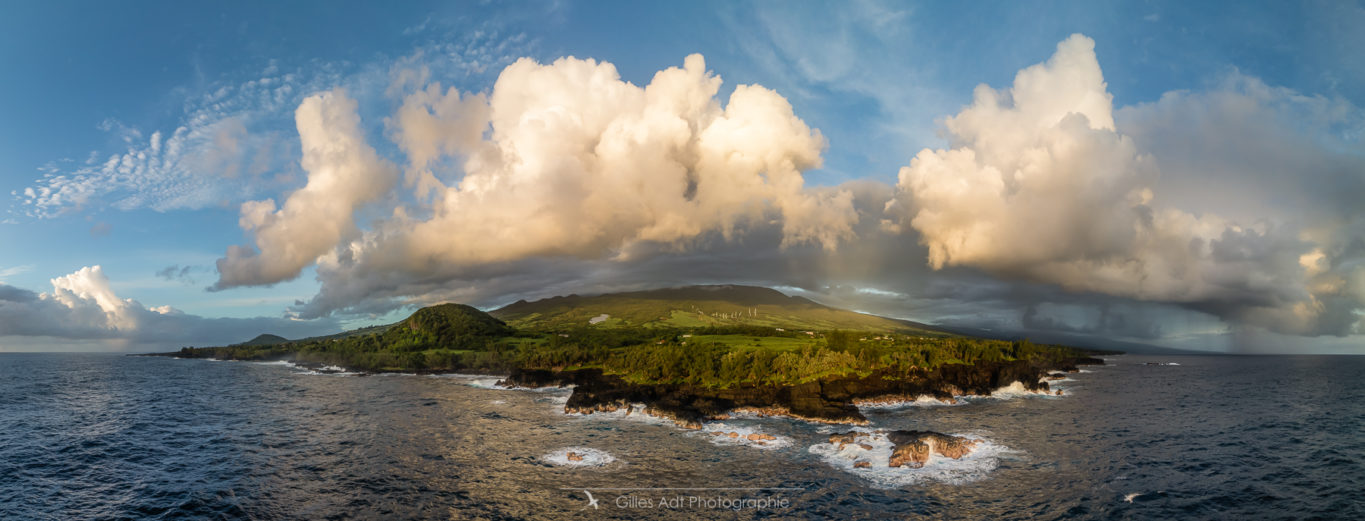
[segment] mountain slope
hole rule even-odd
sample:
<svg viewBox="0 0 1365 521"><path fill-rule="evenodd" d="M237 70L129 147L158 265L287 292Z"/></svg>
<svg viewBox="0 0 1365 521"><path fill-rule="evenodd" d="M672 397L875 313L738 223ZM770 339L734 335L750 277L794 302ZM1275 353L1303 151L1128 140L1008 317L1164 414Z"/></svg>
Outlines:
<svg viewBox="0 0 1365 521"><path fill-rule="evenodd" d="M587 326L606 328L635 327L676 327L680 328L746 326L782 328L797 330L844 330L900 332L939 335L945 333L925 325L828 307L802 297L790 297L770 288L730 285L696 286L589 296L568 295L529 302L523 300L493 311L491 315L505 321L513 327L531 329L569 329Z"/></svg>
<svg viewBox="0 0 1365 521"><path fill-rule="evenodd" d="M236 345L241 346L268 346L290 342L286 338L271 334L262 334L250 340Z"/></svg>
<svg viewBox="0 0 1365 521"><path fill-rule="evenodd" d="M388 328L379 336L383 343L391 345L399 345L405 342L422 346L464 348L477 344L482 345L484 339L501 337L514 334L515 330L502 321L473 307L460 304L447 303L420 309L404 320Z"/></svg>

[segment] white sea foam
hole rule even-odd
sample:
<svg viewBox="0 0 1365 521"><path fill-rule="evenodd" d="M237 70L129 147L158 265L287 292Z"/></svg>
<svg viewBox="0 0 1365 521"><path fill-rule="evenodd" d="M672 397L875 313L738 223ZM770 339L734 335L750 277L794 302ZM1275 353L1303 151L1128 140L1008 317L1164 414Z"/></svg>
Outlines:
<svg viewBox="0 0 1365 521"><path fill-rule="evenodd" d="M506 377L480 375L449 375L448 378L454 378L471 387L495 390L505 390L524 391L555 394L567 394L572 392L573 385L562 387L538 387L502 386L497 384Z"/></svg>
<svg viewBox="0 0 1365 521"><path fill-rule="evenodd" d="M344 368L338 366L331 365L327 366L323 366L316 370L304 370L298 374L333 376L354 376L362 373L348 371Z"/></svg>
<svg viewBox="0 0 1365 521"><path fill-rule="evenodd" d="M568 396L572 393L575 387L574 385L570 385L562 387L530 387L510 386L506 387L493 385L487 388L495 389L508 390L539 393Z"/></svg>
<svg viewBox="0 0 1365 521"><path fill-rule="evenodd" d="M642 403L633 403L630 407L618 409L614 411L606 411L587 413L563 412L567 416L583 419L602 420L623 420L640 422L655 425L675 425L673 421L651 414L647 405ZM569 395L555 396L553 401L561 405L567 403Z"/></svg>
<svg viewBox="0 0 1365 521"><path fill-rule="evenodd" d="M722 422L707 423L698 434L704 437L714 444L719 445L739 445L770 450L790 446L794 440L785 436L776 435L774 440L751 440L747 437L752 434L766 434L756 427ZM728 433L736 433L736 437L729 437Z"/></svg>
<svg viewBox="0 0 1365 521"><path fill-rule="evenodd" d="M431 378L454 379L481 379L496 378L501 379L506 377L501 376L482 374L450 373L442 373L438 374L433 374L425 375Z"/></svg>
<svg viewBox="0 0 1365 521"><path fill-rule="evenodd" d="M577 467L602 467L617 460L609 453L598 449L579 447L569 447L554 451L548 454L542 455L540 459L547 462L558 466ZM583 459L579 461L574 461L567 458L570 451Z"/></svg>
<svg viewBox="0 0 1365 521"><path fill-rule="evenodd" d="M998 466L1002 456L1015 451L977 436L969 435L964 437L981 441L970 453L956 460L934 454L922 468L889 467L888 464L894 445L884 434L873 433L867 437L859 438L857 443L846 444L842 450L837 444L821 443L811 446L807 451L818 456L828 464L836 468L868 480L875 487L888 489L914 485L928 481L957 485L985 479ZM870 465L865 468L857 468L853 465L863 460ZM871 445L871 449L863 449L859 444ZM870 432L864 429L856 429L865 432Z"/></svg>
<svg viewBox="0 0 1365 521"><path fill-rule="evenodd" d="M570 396L568 393L552 394L542 393L534 399L539 403L549 403L555 405L562 414L563 411L563 407L567 402Z"/></svg>
<svg viewBox="0 0 1365 521"><path fill-rule="evenodd" d="M272 366L282 366L294 370L298 374L321 374L317 372L304 367L302 367L291 361L285 360L274 360L276 361L262 362L248 362L255 365Z"/></svg>
<svg viewBox="0 0 1365 521"><path fill-rule="evenodd" d="M1141 495L1141 493L1129 493L1124 495L1124 501L1128 503L1132 503L1135 498Z"/></svg>
<svg viewBox="0 0 1365 521"><path fill-rule="evenodd" d="M956 399L953 403L942 401L927 395L921 395L913 400L893 400L871 401L860 401L857 405L858 409L877 410L891 410L915 407L928 407L959 406L967 404L960 399Z"/></svg>
<svg viewBox="0 0 1365 521"><path fill-rule="evenodd" d="M1026 388L1023 383L1016 381L1009 385L995 390L991 393L990 398L1005 399L1036 396L1043 397L1057 397L1054 392L1036 391L1032 391ZM1065 390L1062 395L1066 395Z"/></svg>
<svg viewBox="0 0 1365 521"><path fill-rule="evenodd" d="M484 376L486 377L479 377L463 379L462 383L471 387L486 389L490 389L505 390L510 388L496 385L502 378L492 378Z"/></svg>

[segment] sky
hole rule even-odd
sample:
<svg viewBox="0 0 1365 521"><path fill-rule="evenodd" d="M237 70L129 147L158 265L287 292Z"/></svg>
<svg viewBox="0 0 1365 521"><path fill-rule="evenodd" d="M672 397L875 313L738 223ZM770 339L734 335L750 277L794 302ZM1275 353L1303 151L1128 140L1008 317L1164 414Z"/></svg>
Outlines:
<svg viewBox="0 0 1365 521"><path fill-rule="evenodd" d="M1114 342L1235 353L1365 353L1365 58L1365 6L1357 2L800 2L398 2L240 2L220 3L18 2L0 10L0 351L142 351L241 342L265 331L294 338L395 321L420 306L455 300L489 309L518 300L694 284L762 284L845 308L983 332L1102 346Z"/></svg>

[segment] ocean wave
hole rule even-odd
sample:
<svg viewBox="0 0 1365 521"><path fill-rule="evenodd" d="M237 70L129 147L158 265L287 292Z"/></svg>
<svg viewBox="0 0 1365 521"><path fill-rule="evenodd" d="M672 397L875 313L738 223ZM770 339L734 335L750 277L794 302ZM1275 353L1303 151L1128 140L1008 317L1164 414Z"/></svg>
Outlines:
<svg viewBox="0 0 1365 521"><path fill-rule="evenodd" d="M475 377L462 379L461 383L462 383L468 386L482 389L507 390L511 388L495 385L503 379L499 378L492 378L485 376L480 377Z"/></svg>
<svg viewBox="0 0 1365 521"><path fill-rule="evenodd" d="M556 393L552 394L548 393L542 393L542 396L536 398L536 402L547 402L562 405L566 404L572 393Z"/></svg>
<svg viewBox="0 0 1365 521"><path fill-rule="evenodd" d="M468 386L482 389L523 391L556 394L570 394L575 386L553 387L540 387L536 388L515 386L502 386L497 384L506 377L497 376L466 374L443 374L439 375L430 375L431 377L452 379Z"/></svg>
<svg viewBox="0 0 1365 521"><path fill-rule="evenodd" d="M1149 493L1133 492L1125 494L1123 498L1124 502L1129 503L1150 501L1163 498L1167 496L1164 490Z"/></svg>
<svg viewBox="0 0 1365 521"><path fill-rule="evenodd" d="M856 401L855 404L859 409L878 410L892 410L916 407L948 407L965 405L967 403L959 398L955 398L954 402L947 402L940 400L928 395L921 395L913 400L900 400L896 399L864 401Z"/></svg>
<svg viewBox="0 0 1365 521"><path fill-rule="evenodd" d="M506 377L504 376L485 374L461 373L439 373L425 375L430 378L447 379L481 379L496 378L501 379Z"/></svg>
<svg viewBox="0 0 1365 521"><path fill-rule="evenodd" d="M838 444L820 443L809 447L808 452L819 457L831 466L869 481L876 488L891 489L914 485L929 481L953 485L960 485L985 479L998 467L1002 456L1016 451L984 438L972 435L957 435L980 441L970 453L956 460L934 454L922 468L898 467L888 467L894 445L884 434L856 428L861 432L869 432L870 436L858 439L859 443L848 443L841 450ZM863 461L867 466L862 468L855 466ZM867 449L860 447L859 442L873 448Z"/></svg>
<svg viewBox="0 0 1365 521"><path fill-rule="evenodd" d="M349 376L353 376L362 373L350 371L343 367L331 365L320 366L315 368L304 366L288 360L276 360L265 362L248 362L255 365L270 366L279 366L288 368L293 370L294 374L305 375Z"/></svg>
<svg viewBox="0 0 1365 521"><path fill-rule="evenodd" d="M588 413L568 412L561 410L562 414L575 418L601 420L618 420L633 421L655 425L677 425L672 421L652 414L645 403L634 403L626 408L619 408L613 411L599 411ZM546 400L562 405L566 404L569 396L566 394L552 397Z"/></svg>
<svg viewBox="0 0 1365 521"><path fill-rule="evenodd" d="M325 366L316 370L304 369L295 374L310 375L335 376L341 377L356 376L364 373L347 371L345 369L334 366Z"/></svg>
<svg viewBox="0 0 1365 521"><path fill-rule="evenodd" d="M706 423L698 434L703 436L712 443L718 445L739 445L768 450L790 446L794 441L789 437L765 433L756 427L722 422ZM772 439L762 439L771 435Z"/></svg>
<svg viewBox="0 0 1365 521"><path fill-rule="evenodd" d="M601 467L616 461L615 457L608 452L597 449L581 447L568 447L540 456L541 460L558 466L577 467ZM573 460L569 458L570 452L581 460Z"/></svg>
<svg viewBox="0 0 1365 521"><path fill-rule="evenodd" d="M1022 382L1016 381L1007 386L999 388L991 393L987 398L1002 399L1008 399L1024 397L1044 397L1055 398L1059 396L1055 393L1059 391L1064 395L1066 394L1064 390L1058 389L1051 391L1033 391L1026 388Z"/></svg>

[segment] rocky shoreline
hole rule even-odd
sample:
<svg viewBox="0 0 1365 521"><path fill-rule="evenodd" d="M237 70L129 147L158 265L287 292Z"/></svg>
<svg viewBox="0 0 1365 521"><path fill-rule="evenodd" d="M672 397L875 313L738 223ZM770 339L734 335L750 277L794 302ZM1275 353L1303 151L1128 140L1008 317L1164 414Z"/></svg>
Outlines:
<svg viewBox="0 0 1365 521"><path fill-rule="evenodd" d="M701 429L703 422L724 419L735 413L790 417L813 422L848 425L865 425L869 422L858 409L858 404L894 401L911 401L925 396L950 403L958 396L985 396L1017 382L1031 392L1050 393L1048 381L1060 372L1076 372L1079 365L1104 365L1099 358L1080 357L1048 365L1039 365L1024 361L994 362L971 365L952 364L929 370L917 370L906 373L877 372L865 377L850 376L792 385L744 385L727 388L717 388L672 384L635 384L596 369L561 371L539 370L513 370L508 377L498 382L500 386L535 388L573 386L573 392L565 404L565 412L583 414L632 409L636 403L646 404L648 414L670 420L684 428Z"/></svg>

